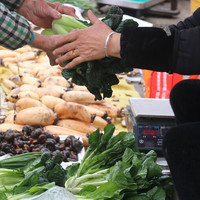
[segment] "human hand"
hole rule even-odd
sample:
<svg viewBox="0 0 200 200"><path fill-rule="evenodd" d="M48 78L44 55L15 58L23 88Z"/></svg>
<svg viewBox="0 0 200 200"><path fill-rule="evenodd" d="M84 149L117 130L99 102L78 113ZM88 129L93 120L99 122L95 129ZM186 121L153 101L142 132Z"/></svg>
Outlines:
<svg viewBox="0 0 200 200"><path fill-rule="evenodd" d="M72 59L72 61L67 64L65 68L72 68L79 64L83 62L104 58L105 56L105 52L104 47L106 39L109 33L113 30L103 22L98 19L91 11L88 11L88 18L93 25L85 29L75 30L67 34L63 35L57 40L57 44L58 48L55 49L53 53L56 56L60 56L56 59L56 63L62 65L63 62ZM110 38L108 42L107 51L109 56L120 57L120 38L121 34L115 32Z"/></svg>
<svg viewBox="0 0 200 200"><path fill-rule="evenodd" d="M45 51L49 58L51 66L56 65L55 60L57 57L52 54L54 53L52 53L55 48L55 47L57 43L56 41L60 39L61 36L62 38L62 35L43 35L36 33L35 32L35 37L32 43L28 44L31 46L35 48L41 49L41 50Z"/></svg>
<svg viewBox="0 0 200 200"><path fill-rule="evenodd" d="M51 28L52 24L52 22L54 19L58 19L60 18L62 14L67 14L72 16L77 17L75 14L75 9L71 7L65 6L60 3L57 2L53 3L48 2L44 0L25 0L19 8L18 11L19 14L23 15L23 16L34 24L40 27L45 28Z"/></svg>

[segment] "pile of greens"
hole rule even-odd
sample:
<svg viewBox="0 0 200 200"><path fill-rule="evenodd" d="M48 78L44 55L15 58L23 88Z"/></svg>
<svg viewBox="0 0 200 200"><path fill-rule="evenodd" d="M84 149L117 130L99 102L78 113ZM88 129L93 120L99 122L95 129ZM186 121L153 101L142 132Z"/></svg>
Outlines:
<svg viewBox="0 0 200 200"><path fill-rule="evenodd" d="M91 1L89 0L47 0L50 2L59 2L63 4L70 4L78 7L84 10L92 10L97 7L96 3L91 3Z"/></svg>
<svg viewBox="0 0 200 200"><path fill-rule="evenodd" d="M40 194L52 187L56 185L64 188L65 178L66 173L65 171L60 164L61 164L62 160L62 155L60 151L56 151L51 159L49 152L41 153L43 152L34 152L17 155L0 161L0 199L7 199L12 200L16 200L31 196Z"/></svg>
<svg viewBox="0 0 200 200"><path fill-rule="evenodd" d="M109 200L113 199L120 200L167 200L171 198L173 188L171 182L170 176L162 176L161 169L156 163L156 154L153 150L146 154L139 152L135 145L135 141L134 134L129 132L121 132L117 135L113 137L114 129L115 129L113 125L108 125L104 130L104 135L98 129L90 135L89 140L90 145L81 163L69 166L66 170L66 180L65 187L76 196L77 199L92 200Z"/></svg>
<svg viewBox="0 0 200 200"><path fill-rule="evenodd" d="M72 69L64 69L61 74L67 79L72 78L72 82L78 85L82 85L86 86L89 91L95 95L95 100L100 100L103 98L108 97L112 97L112 90L111 86L120 83L116 75L116 74L124 72L128 72L133 69L129 67L122 66L120 58L109 57L105 57L105 58L97 60L82 63ZM129 19L122 21L123 15L123 11L117 6L111 6L111 7L105 18L101 20L106 24L113 30L118 33L122 32L123 28L128 27L136 27L139 25L133 19ZM89 26L92 24L88 24L82 21L85 25ZM102 96L103 93L103 97Z"/></svg>
<svg viewBox="0 0 200 200"><path fill-rule="evenodd" d="M0 200L47 200L51 199L68 200L156 200L170 200L173 192L173 187L170 176L162 175L162 170L156 163L156 154L153 150L146 154L140 152L135 145L135 138L133 133L129 132L121 132L116 135L113 135L115 129L114 125L110 124L105 127L103 133L98 129L89 135L89 146L82 161L69 166L64 170L61 165L62 159L62 154L57 150L52 158L49 153L33 152L10 157L0 161Z"/></svg>

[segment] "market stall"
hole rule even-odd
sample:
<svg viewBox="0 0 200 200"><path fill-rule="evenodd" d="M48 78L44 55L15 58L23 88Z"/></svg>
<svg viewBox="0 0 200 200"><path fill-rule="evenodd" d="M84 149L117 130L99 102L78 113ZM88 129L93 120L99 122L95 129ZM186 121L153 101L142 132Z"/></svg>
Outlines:
<svg viewBox="0 0 200 200"><path fill-rule="evenodd" d="M1 87L2 91L1 100L0 151L0 200L34 200L58 199L63 200L72 199L104 200L108 199L141 200L171 200L173 193L173 187L170 175L163 172L163 168L157 163L157 152L151 149L147 152L140 151L134 131L128 131L126 127L120 127L121 121L125 119L124 110L133 94L131 90L135 88L127 84L124 78L120 79L119 73L123 71L119 65L116 72L114 65L112 70L104 72L99 63L92 63L97 64L100 70L96 72L95 80L86 79L86 84L79 84L80 79L74 77L77 71L70 73L58 65L52 67L47 56L43 51L28 46L12 51L1 47L0 52L1 68ZM98 83L101 73L109 78L102 88L102 82ZM103 64L112 64L112 59L108 59ZM93 88L89 87L88 81L93 81ZM135 21L128 17L133 25L138 25ZM124 87L126 88L126 95L121 94ZM125 21L121 15L119 23ZM137 91L134 97L139 97ZM118 59L114 63L118 65Z"/></svg>

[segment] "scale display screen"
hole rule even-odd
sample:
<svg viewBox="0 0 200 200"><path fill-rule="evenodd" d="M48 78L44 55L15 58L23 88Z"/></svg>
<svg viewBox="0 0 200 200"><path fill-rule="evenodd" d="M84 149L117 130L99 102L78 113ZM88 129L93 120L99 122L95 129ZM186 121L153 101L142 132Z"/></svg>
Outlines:
<svg viewBox="0 0 200 200"><path fill-rule="evenodd" d="M159 127L157 126L138 126L138 131L139 135L145 136L149 137L147 136L158 136L159 134Z"/></svg>
<svg viewBox="0 0 200 200"><path fill-rule="evenodd" d="M138 125L137 128L137 144L139 148L160 148L162 147L163 139L164 136L171 127L172 126L152 126Z"/></svg>

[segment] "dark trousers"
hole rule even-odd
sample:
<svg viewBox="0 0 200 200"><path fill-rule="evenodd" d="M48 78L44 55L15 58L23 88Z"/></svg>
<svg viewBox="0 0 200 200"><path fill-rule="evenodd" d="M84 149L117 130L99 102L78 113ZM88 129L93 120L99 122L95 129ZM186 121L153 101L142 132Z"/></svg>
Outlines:
<svg viewBox="0 0 200 200"><path fill-rule="evenodd" d="M200 200L200 80L185 80L178 83L172 90L170 96L170 102L176 118L177 126L173 127L166 135L163 142L163 151L168 163L171 173L173 180L175 186L180 200Z"/></svg>

